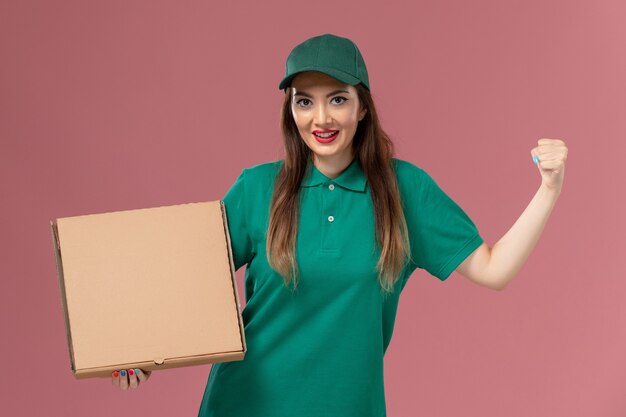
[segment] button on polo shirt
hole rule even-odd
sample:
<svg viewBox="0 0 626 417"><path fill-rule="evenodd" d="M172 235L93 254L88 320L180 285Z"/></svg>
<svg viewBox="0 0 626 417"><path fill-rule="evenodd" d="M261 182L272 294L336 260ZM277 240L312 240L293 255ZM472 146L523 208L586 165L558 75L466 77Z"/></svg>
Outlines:
<svg viewBox="0 0 626 417"><path fill-rule="evenodd" d="M283 164L281 160L245 168L223 198L226 208L235 268L247 265L244 278L246 305L242 312L247 349L244 360L212 364L198 416L229 417L386 417L383 372L383 358L392 336L399 297L413 271L418 267L444 281L467 256L484 242L470 218L437 184L425 171L409 162L393 158L410 239L413 262L406 262L392 293L386 295L382 292L375 268L381 250L375 246L374 214L369 185L357 159L335 178L328 178L310 163L299 189L299 220L295 254L301 277L296 291L286 288L280 275L270 268L265 255L265 239L275 175Z"/></svg>
<svg viewBox="0 0 626 417"><path fill-rule="evenodd" d="M371 254L367 255L363 253L354 252L353 239L357 238L373 240L373 233L363 233L368 221L373 225L373 211L369 195L366 191L367 182L364 174L358 162L355 158L348 167L334 179L329 178L316 168L313 164L309 164L309 170L301 184L301 219L306 219L301 226L301 235L312 237L317 240L317 245L311 245L307 250L320 255L350 256L354 263L359 263L358 257L362 255L371 258ZM361 245L360 249L365 249L365 245Z"/></svg>

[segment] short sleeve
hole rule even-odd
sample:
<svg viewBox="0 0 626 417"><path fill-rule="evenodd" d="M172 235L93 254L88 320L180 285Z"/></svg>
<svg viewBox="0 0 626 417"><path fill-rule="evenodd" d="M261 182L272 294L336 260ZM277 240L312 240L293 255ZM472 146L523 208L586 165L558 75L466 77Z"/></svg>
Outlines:
<svg viewBox="0 0 626 417"><path fill-rule="evenodd" d="M411 185L407 187L408 191L403 195L406 205L405 212L411 240L411 254L416 267L424 269L434 276L443 281L475 250L482 244L483 240L474 223L461 207L449 196L445 193L430 175L420 168L412 165Z"/></svg>
<svg viewBox="0 0 626 417"><path fill-rule="evenodd" d="M249 263L253 256L252 249L252 244L248 227L247 226L247 211L245 183L245 175L246 171L245 168L227 192L222 200L225 206L228 225L235 268L236 271L243 265Z"/></svg>

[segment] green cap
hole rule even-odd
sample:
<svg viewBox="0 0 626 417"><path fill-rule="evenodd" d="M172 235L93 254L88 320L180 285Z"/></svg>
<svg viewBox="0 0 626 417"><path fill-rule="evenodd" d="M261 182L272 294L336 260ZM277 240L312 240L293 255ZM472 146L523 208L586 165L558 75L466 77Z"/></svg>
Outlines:
<svg viewBox="0 0 626 417"><path fill-rule="evenodd" d="M367 70L362 56L355 43L349 39L329 34L324 34L306 40L295 47L287 57L285 75L279 85L279 89L286 90L290 85L293 78L299 73L306 71L318 71L326 74L346 84L353 85L361 83L370 90Z"/></svg>

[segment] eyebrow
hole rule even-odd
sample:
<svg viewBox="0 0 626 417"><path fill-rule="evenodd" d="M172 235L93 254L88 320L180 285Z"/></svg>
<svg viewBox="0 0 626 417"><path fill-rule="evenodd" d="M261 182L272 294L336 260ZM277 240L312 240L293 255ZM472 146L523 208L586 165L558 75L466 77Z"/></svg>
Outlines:
<svg viewBox="0 0 626 417"><path fill-rule="evenodd" d="M349 91L343 90L336 90L326 95L328 96L325 97L329 97L334 95L338 93L343 93L350 94ZM311 95L305 92L301 91L302 92L298 92L293 96L298 96L298 95L310 98L314 98Z"/></svg>

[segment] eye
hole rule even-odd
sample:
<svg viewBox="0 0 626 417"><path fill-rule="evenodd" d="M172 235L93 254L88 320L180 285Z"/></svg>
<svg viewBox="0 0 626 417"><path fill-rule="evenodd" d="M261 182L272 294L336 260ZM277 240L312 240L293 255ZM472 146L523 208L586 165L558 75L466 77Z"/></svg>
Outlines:
<svg viewBox="0 0 626 417"><path fill-rule="evenodd" d="M305 98L303 99L299 99L301 100L296 101L296 104L301 107L306 107L306 105L300 103L307 102L311 103L310 102L310 100Z"/></svg>
<svg viewBox="0 0 626 417"><path fill-rule="evenodd" d="M339 102L337 102L335 103L340 104L341 104L346 101L349 100L344 97L340 96L335 96L337 97L332 97L334 98L330 101L337 99L343 100Z"/></svg>

